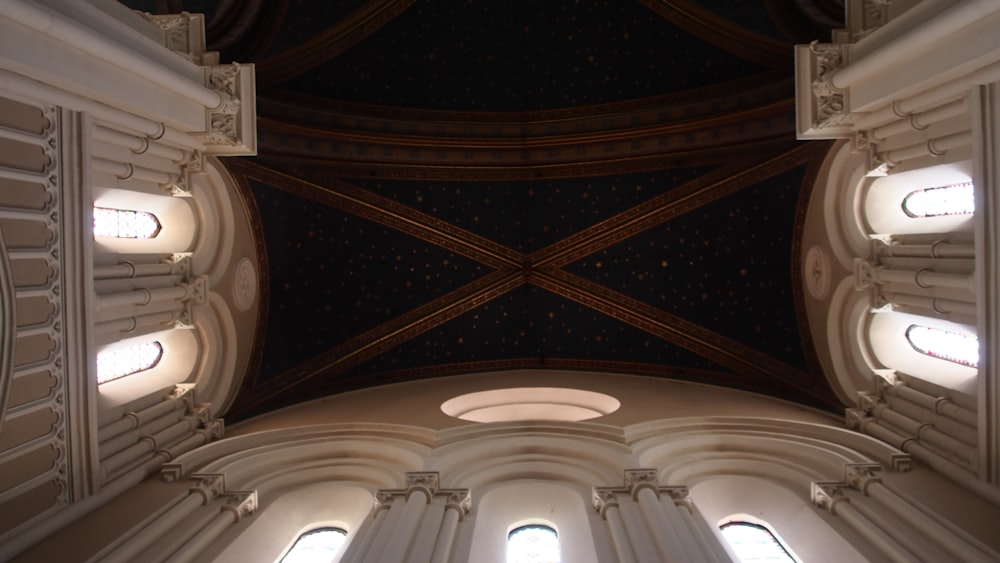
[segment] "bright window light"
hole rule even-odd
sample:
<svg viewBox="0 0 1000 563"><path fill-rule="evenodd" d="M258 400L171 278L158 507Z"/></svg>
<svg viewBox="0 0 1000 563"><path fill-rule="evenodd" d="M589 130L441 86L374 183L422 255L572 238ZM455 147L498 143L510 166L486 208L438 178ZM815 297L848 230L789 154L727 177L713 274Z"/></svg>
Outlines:
<svg viewBox="0 0 1000 563"><path fill-rule="evenodd" d="M539 525L529 525L517 528L511 531L508 536L507 547L507 563L560 563L561 559L558 536L555 530L547 526Z"/></svg>
<svg viewBox="0 0 1000 563"><path fill-rule="evenodd" d="M908 194L903 200L902 204L904 212L911 217L917 218L952 215L973 214L975 210L973 183L966 182L947 186L916 190Z"/></svg>
<svg viewBox="0 0 1000 563"><path fill-rule="evenodd" d="M919 325L910 325L906 332L906 338L917 351L923 354L970 367L977 367L979 359L979 349L978 340L976 336Z"/></svg>
<svg viewBox="0 0 1000 563"><path fill-rule="evenodd" d="M347 535L345 530L338 528L320 528L306 532L299 537L285 556L281 558L280 563L329 563L339 551L345 542Z"/></svg>
<svg viewBox="0 0 1000 563"><path fill-rule="evenodd" d="M156 217L152 214L140 211L97 207L93 207L94 219L94 233L95 237L142 239L155 238L159 233L161 226Z"/></svg>
<svg viewBox="0 0 1000 563"><path fill-rule="evenodd" d="M725 523L720 528L723 536L733 549L740 561L744 563L755 562L772 562L795 563L795 560L769 529L762 525L739 521Z"/></svg>
<svg viewBox="0 0 1000 563"><path fill-rule="evenodd" d="M97 356L97 375L98 385L111 381L149 369L155 366L162 357L163 349L159 342L153 341L122 348L117 348L100 352Z"/></svg>

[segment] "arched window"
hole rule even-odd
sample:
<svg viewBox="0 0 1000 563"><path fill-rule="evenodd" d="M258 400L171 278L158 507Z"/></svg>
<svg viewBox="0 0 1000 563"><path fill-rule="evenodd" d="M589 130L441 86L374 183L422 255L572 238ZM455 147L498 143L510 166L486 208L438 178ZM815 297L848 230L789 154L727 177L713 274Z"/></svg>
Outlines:
<svg viewBox="0 0 1000 563"><path fill-rule="evenodd" d="M347 533L344 529L324 527L307 531L300 536L289 550L278 562L282 563L329 563L340 550L346 539Z"/></svg>
<svg viewBox="0 0 1000 563"><path fill-rule="evenodd" d="M946 186L915 190L906 195L902 202L903 211L910 217L917 218L953 215L964 215L973 214L975 209L973 187L972 182L964 182Z"/></svg>
<svg viewBox="0 0 1000 563"><path fill-rule="evenodd" d="M509 532L507 543L507 563L560 563L561 559L558 536L555 530L549 526L533 524L519 527Z"/></svg>
<svg viewBox="0 0 1000 563"><path fill-rule="evenodd" d="M913 324L906 329L906 337L912 347L917 351L923 354L955 363L971 367L977 367L979 359L978 337L927 326Z"/></svg>
<svg viewBox="0 0 1000 563"><path fill-rule="evenodd" d="M97 375L98 385L111 381L149 369L157 365L163 354L163 347L158 341L145 342L122 348L114 348L100 352L97 356Z"/></svg>
<svg viewBox="0 0 1000 563"><path fill-rule="evenodd" d="M94 220L94 236L99 237L126 239L148 239L155 238L161 230L161 225L155 215L147 212L123 209L118 209L94 206L93 210Z"/></svg>
<svg viewBox="0 0 1000 563"><path fill-rule="evenodd" d="M778 562L795 563L796 560L768 527L760 524L743 521L731 521L719 526L722 534L741 562Z"/></svg>

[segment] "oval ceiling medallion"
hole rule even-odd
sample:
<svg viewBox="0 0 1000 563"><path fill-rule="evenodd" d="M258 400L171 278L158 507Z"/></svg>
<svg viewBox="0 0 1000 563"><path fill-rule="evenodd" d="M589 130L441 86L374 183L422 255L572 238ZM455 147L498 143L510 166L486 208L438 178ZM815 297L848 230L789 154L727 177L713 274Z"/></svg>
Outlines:
<svg viewBox="0 0 1000 563"><path fill-rule="evenodd" d="M819 245L814 245L809 250L803 264L803 274L807 288L811 296L817 300L821 300L825 299L828 293L830 284L829 273L829 265L825 254Z"/></svg>
<svg viewBox="0 0 1000 563"><path fill-rule="evenodd" d="M615 412L620 406L620 402L613 397L601 393L569 388L539 387L521 387L500 389L464 394L448 400L441 405L441 410L447 415L461 419L476 422L504 422L526 420L542 420L581 421L595 418Z"/></svg>
<svg viewBox="0 0 1000 563"><path fill-rule="evenodd" d="M241 311L246 311L250 309L257 295L257 276L255 268L248 258L243 257L237 265L234 277L233 288L233 296L237 309Z"/></svg>

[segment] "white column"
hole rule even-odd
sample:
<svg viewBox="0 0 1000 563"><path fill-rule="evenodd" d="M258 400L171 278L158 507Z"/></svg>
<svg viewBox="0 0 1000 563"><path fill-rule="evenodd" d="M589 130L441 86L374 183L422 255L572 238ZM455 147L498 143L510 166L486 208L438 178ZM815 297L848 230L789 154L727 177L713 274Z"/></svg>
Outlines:
<svg viewBox="0 0 1000 563"><path fill-rule="evenodd" d="M909 502L886 487L875 473L881 469L878 464L850 464L845 467L845 481L858 491L876 501L913 527L918 534L929 539L956 558L955 560L986 563L1000 559L1000 554L977 542L969 541L955 533L948 527L924 513L919 507Z"/></svg>
<svg viewBox="0 0 1000 563"><path fill-rule="evenodd" d="M626 490L617 495L619 499L619 507L629 540L638 563L661 563L660 556L650 535L650 531L646 526L635 502L634 503Z"/></svg>
<svg viewBox="0 0 1000 563"><path fill-rule="evenodd" d="M165 561L169 563L185 563L193 560L228 528L238 522L245 516L254 512L258 506L257 491L244 491L240 492L226 493L226 499L224 504L220 506L218 515L206 526L186 542Z"/></svg>
<svg viewBox="0 0 1000 563"><path fill-rule="evenodd" d="M888 561L903 563L918 562L918 558L854 508L843 494L842 489L849 486L845 483L841 482L814 482L812 490L813 502L821 508L827 509L832 514L841 518L866 539L885 556Z"/></svg>
<svg viewBox="0 0 1000 563"><path fill-rule="evenodd" d="M448 563L456 534L459 522L463 520L471 505L471 498L469 489L461 489L441 492L446 494L446 500L444 517L436 540L430 562L435 563Z"/></svg>
<svg viewBox="0 0 1000 563"><path fill-rule="evenodd" d="M594 488L593 497L593 505L607 523L619 563L637 563L631 547L620 511L614 488L602 488Z"/></svg>

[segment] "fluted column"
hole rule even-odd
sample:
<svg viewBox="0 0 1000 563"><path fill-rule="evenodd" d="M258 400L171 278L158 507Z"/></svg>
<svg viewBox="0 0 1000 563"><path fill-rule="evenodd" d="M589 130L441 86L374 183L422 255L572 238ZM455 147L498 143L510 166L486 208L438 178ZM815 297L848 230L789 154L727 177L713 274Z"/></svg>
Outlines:
<svg viewBox="0 0 1000 563"><path fill-rule="evenodd" d="M112 551L104 556L103 560L109 562L124 562L132 560L161 536L168 534L176 526L192 515L201 507L208 505L224 491L224 479L222 475L191 476L195 481L195 485L189 489L186 495L153 521L127 539Z"/></svg>
<svg viewBox="0 0 1000 563"><path fill-rule="evenodd" d="M435 543L431 559L431 563L447 563L449 560L458 526L471 507L471 497L468 489L448 490L446 500L444 517Z"/></svg>
<svg viewBox="0 0 1000 563"><path fill-rule="evenodd" d="M258 504L257 491L235 491L222 493L222 502L218 502L218 512L212 520L185 543L167 559L167 563L185 563L193 560L206 548L229 528L237 523L246 516L256 511Z"/></svg>
<svg viewBox="0 0 1000 563"><path fill-rule="evenodd" d="M827 510L835 516L839 517L868 541L885 556L886 560L900 563L920 561L915 555L908 550L855 508L844 493L845 489L850 487L844 482L813 482L812 487L812 501L819 507Z"/></svg>
<svg viewBox="0 0 1000 563"><path fill-rule="evenodd" d="M372 524L357 548L349 548L342 559L343 563L355 562L370 563L424 563L428 561L447 562L450 556L458 525L471 506L471 498L468 489L440 489L438 472L415 472L406 474L407 489L380 490L375 496L378 504Z"/></svg>
<svg viewBox="0 0 1000 563"><path fill-rule="evenodd" d="M594 488L593 497L593 503L594 507L608 524L609 529L613 544L620 563L637 563L635 558L625 528L614 488L602 488Z"/></svg>
<svg viewBox="0 0 1000 563"><path fill-rule="evenodd" d="M631 469L624 472L624 487L596 487L593 493L593 505L607 522L616 553L621 563L668 562L706 562L716 561L715 536L708 540L699 529L691 513L681 514L687 511L686 506L678 507L676 503L690 503L686 487L659 487L658 482L658 472L654 469Z"/></svg>
<svg viewBox="0 0 1000 563"><path fill-rule="evenodd" d="M886 486L877 474L882 468L877 464L847 464L845 468L845 482L854 489L877 502L911 526L915 533L931 539L957 560L983 563L1000 560L1000 554L986 546L964 535L957 534L937 520L927 515L922 509L905 498L898 495Z"/></svg>

